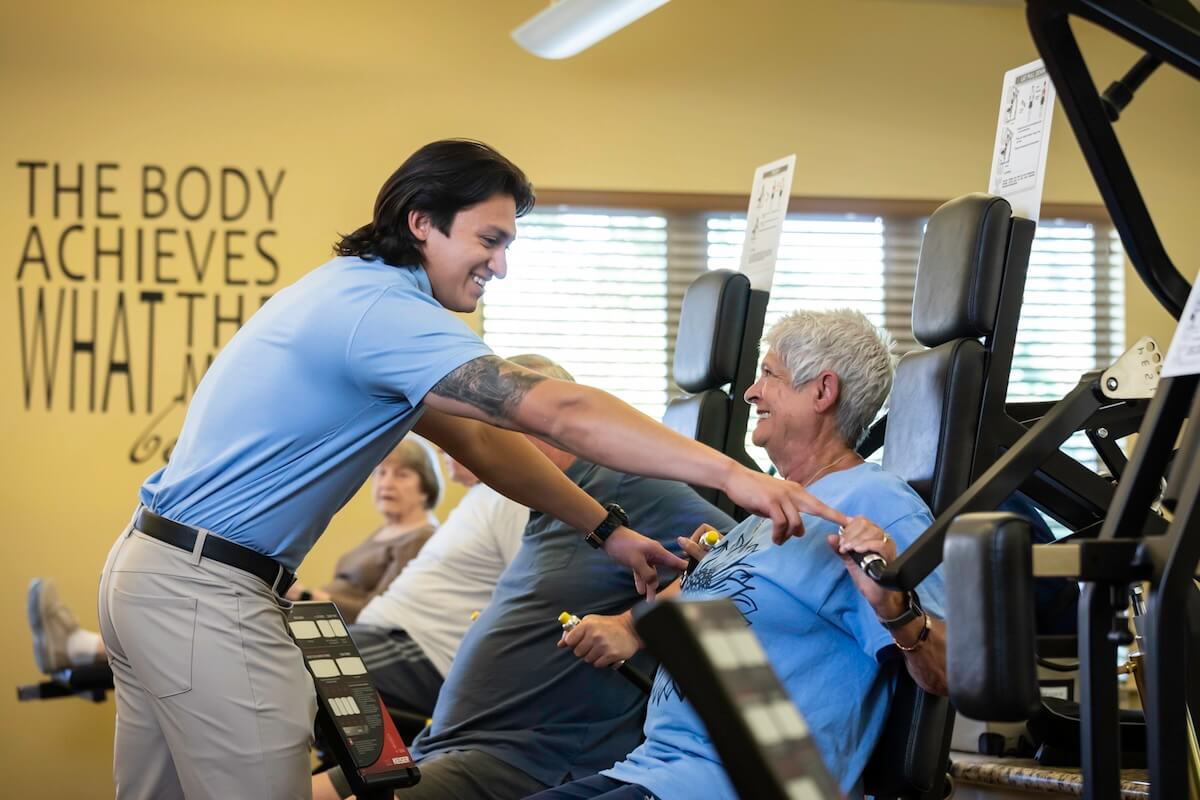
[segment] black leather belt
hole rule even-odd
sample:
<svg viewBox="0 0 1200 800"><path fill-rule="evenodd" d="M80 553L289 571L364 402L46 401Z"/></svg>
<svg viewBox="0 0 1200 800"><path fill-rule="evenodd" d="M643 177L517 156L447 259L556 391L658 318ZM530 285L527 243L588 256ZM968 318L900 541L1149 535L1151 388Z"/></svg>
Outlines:
<svg viewBox="0 0 1200 800"><path fill-rule="evenodd" d="M214 535L205 536L201 556L240 569L257 577L282 596L295 580L295 575L271 558L238 544ZM155 514L142 506L138 511L134 521L134 528L151 537L189 552L194 551L196 540L200 534L199 530Z"/></svg>

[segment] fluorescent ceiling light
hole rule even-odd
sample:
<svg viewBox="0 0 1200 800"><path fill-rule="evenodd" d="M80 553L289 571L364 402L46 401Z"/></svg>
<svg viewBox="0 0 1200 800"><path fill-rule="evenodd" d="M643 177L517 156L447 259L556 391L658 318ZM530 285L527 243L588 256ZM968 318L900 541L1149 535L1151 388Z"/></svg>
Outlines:
<svg viewBox="0 0 1200 800"><path fill-rule="evenodd" d="M546 59L562 59L576 54L665 4L669 0L559 0L512 32L513 39L522 47L533 54Z"/></svg>

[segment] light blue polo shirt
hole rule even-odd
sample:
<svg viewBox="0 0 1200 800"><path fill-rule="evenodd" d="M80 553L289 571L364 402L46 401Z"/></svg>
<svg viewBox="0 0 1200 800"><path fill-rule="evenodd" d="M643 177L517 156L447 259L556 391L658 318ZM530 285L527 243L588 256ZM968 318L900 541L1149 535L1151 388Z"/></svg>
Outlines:
<svg viewBox="0 0 1200 800"><path fill-rule="evenodd" d="M152 511L173 520L203 528L270 556L294 571L337 512L420 417L422 399L435 384L458 366L492 352L473 331L434 299L428 277L421 267L397 267L353 257L340 257L326 263L271 298L222 349L197 388L169 463L146 480L140 491L141 502Z"/></svg>
<svg viewBox="0 0 1200 800"><path fill-rule="evenodd" d="M761 643L774 670L807 723L828 769L847 796L860 796L857 784L883 727L895 683L895 669L904 669L903 662L889 668L887 662L902 656L824 537L838 529L832 523L804 514L805 535L774 546L770 519L748 517L718 543L682 585L683 599L729 598L737 606ZM643 727L647 739L624 760L602 774L647 788L662 800L736 800L736 794L703 724L665 669L658 670ZM888 532L901 552L933 522L923 501L904 481L871 463L826 476L808 487L815 496L849 516L864 515ZM923 605L931 614L942 616L943 589L940 572L934 571L917 589Z"/></svg>

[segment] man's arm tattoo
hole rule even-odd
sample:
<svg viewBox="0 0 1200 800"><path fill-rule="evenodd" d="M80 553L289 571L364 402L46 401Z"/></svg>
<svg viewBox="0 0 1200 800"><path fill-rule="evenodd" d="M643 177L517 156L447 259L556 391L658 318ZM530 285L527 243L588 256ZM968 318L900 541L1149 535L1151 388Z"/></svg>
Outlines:
<svg viewBox="0 0 1200 800"><path fill-rule="evenodd" d="M472 360L449 373L431 389L431 393L449 399L461 401L481 410L498 420L510 420L513 411L532 387L546 379L543 375L514 366L497 356L489 355Z"/></svg>

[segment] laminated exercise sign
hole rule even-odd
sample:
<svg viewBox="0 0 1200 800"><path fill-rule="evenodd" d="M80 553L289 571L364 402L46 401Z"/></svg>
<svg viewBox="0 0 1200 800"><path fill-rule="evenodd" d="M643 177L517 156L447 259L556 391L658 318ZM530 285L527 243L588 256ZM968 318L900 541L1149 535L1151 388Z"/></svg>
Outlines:
<svg viewBox="0 0 1200 800"><path fill-rule="evenodd" d="M1055 96L1055 90L1042 61L1038 60L1005 72L988 191L1009 201L1015 215L1037 221L1039 217Z"/></svg>
<svg viewBox="0 0 1200 800"><path fill-rule="evenodd" d="M1200 274L1197 274L1183 312L1180 318L1165 359L1161 377L1169 377L1200 373L1200 291L1196 288L1200 281Z"/></svg>
<svg viewBox="0 0 1200 800"><path fill-rule="evenodd" d="M782 159L760 166L755 173L746 223L746 231L739 270L750 278L751 288L769 292L772 285L782 230L788 207L796 157L792 154Z"/></svg>

